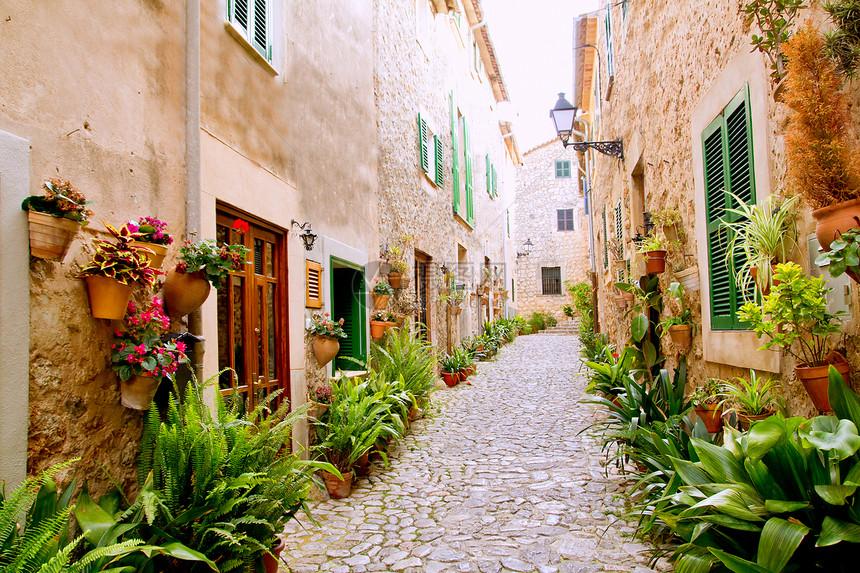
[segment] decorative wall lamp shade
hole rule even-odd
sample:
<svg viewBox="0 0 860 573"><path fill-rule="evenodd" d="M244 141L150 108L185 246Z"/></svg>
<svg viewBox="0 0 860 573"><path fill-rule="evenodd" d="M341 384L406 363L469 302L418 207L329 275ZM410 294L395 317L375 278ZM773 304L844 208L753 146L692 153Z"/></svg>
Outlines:
<svg viewBox="0 0 860 573"><path fill-rule="evenodd" d="M583 152L592 148L603 154L618 158L623 160L623 147L621 139L610 141L578 142L572 140L574 122L578 109L565 99L565 94L561 92L555 106L550 112L557 134L564 147L572 146L574 150Z"/></svg>
<svg viewBox="0 0 860 573"><path fill-rule="evenodd" d="M529 238L524 242L523 246L524 252L517 252L517 259L528 255L531 251L533 244Z"/></svg>
<svg viewBox="0 0 860 573"><path fill-rule="evenodd" d="M307 222L301 224L293 218L291 221L291 226L296 226L304 232L299 235L303 242L304 246L307 251L313 250L314 243L317 236L316 234L312 232L311 223Z"/></svg>

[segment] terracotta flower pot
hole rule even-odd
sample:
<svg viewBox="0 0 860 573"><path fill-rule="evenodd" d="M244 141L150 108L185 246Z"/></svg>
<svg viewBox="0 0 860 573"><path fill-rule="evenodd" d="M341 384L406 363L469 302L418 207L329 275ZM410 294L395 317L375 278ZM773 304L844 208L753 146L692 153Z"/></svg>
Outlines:
<svg viewBox="0 0 860 573"><path fill-rule="evenodd" d="M279 559L281 553L285 547L286 543L285 537L280 534L276 535L277 542L275 546L271 548L270 553L264 553L262 559L264 567L265 573L278 573Z"/></svg>
<svg viewBox="0 0 860 573"><path fill-rule="evenodd" d="M457 373L446 372L442 372L442 377L445 383L448 387L452 387L456 386L459 382L459 374Z"/></svg>
<svg viewBox="0 0 860 573"><path fill-rule="evenodd" d="M402 280L402 273L391 271L388 275L388 282L392 288L400 288Z"/></svg>
<svg viewBox="0 0 860 573"><path fill-rule="evenodd" d="M312 406L308 409L308 417L315 420L319 420L329 408L330 404L319 403L317 402L312 402Z"/></svg>
<svg viewBox="0 0 860 573"><path fill-rule="evenodd" d="M137 410L147 410L150 406L161 381L160 377L147 376L143 375L135 375L126 381L121 381L121 403L124 407Z"/></svg>
<svg viewBox="0 0 860 573"><path fill-rule="evenodd" d="M412 422L420 418L423 412L416 406L412 406L409 411L407 417L410 422Z"/></svg>
<svg viewBox="0 0 860 573"><path fill-rule="evenodd" d="M397 322L384 322L384 328L383 332L387 332L388 330L392 328L397 327Z"/></svg>
<svg viewBox="0 0 860 573"><path fill-rule="evenodd" d="M160 269L168 250L167 246L148 242L136 241L132 241L131 246L142 247L150 250L153 252L142 251L142 253L149 261L150 268Z"/></svg>
<svg viewBox="0 0 860 573"><path fill-rule="evenodd" d="M853 199L813 211L812 216L817 221L816 235L823 251L830 251L830 246L833 241L840 238L841 234L850 229L860 227L860 199Z"/></svg>
<svg viewBox="0 0 860 573"><path fill-rule="evenodd" d="M101 276L89 276L84 278L87 284L93 318L120 320L124 317L132 292L132 286L123 284L112 278Z"/></svg>
<svg viewBox="0 0 860 573"><path fill-rule="evenodd" d="M828 357L828 364L817 366L809 366L804 363L799 364L794 370L797 377L801 382L812 400L815 407L821 413L832 411L829 401L828 391L829 383L828 367L832 364L845 380L850 372L850 366L844 356L837 352L832 352Z"/></svg>
<svg viewBox="0 0 860 573"><path fill-rule="evenodd" d="M64 259L74 238L81 226L79 222L64 218L58 218L47 214L28 210L30 254L35 257L45 259Z"/></svg>
<svg viewBox="0 0 860 573"><path fill-rule="evenodd" d="M324 336L319 335L314 337L313 344L313 350L315 358L320 366L324 366L334 358L338 354L340 346L339 341L336 337Z"/></svg>
<svg viewBox="0 0 860 573"><path fill-rule="evenodd" d="M460 307L453 307L451 310L451 312L453 316L457 316L461 314L462 310L462 308Z"/></svg>
<svg viewBox="0 0 860 573"><path fill-rule="evenodd" d="M715 404L704 404L695 408L696 413L705 425L706 429L709 433L715 433L720 431L723 427L722 410Z"/></svg>
<svg viewBox="0 0 860 573"><path fill-rule="evenodd" d="M752 424L758 421L762 420L771 416L771 413L767 413L755 415L751 415L740 412L737 412L739 424L740 424L741 430L745 432L749 430Z"/></svg>
<svg viewBox="0 0 860 573"><path fill-rule="evenodd" d="M677 272L675 275L685 292L693 292L699 290L700 287L699 272L698 266L694 266Z"/></svg>
<svg viewBox="0 0 860 573"><path fill-rule="evenodd" d="M666 260L666 251L662 250L658 251L651 251L647 252L646 267L646 272L649 274L659 274L665 272Z"/></svg>
<svg viewBox="0 0 860 573"><path fill-rule="evenodd" d="M692 325L671 325L668 330L671 340L682 349L685 350L690 348L692 344Z"/></svg>
<svg viewBox="0 0 860 573"><path fill-rule="evenodd" d="M377 321L371 320L370 323L371 338L377 339L382 337L386 329L386 322L381 321Z"/></svg>
<svg viewBox="0 0 860 573"><path fill-rule="evenodd" d="M327 491L332 499L342 499L350 496L353 477L353 471L341 472L343 479L339 479L335 474L323 470L323 475Z"/></svg>
<svg viewBox="0 0 860 573"><path fill-rule="evenodd" d="M374 294L374 308L377 310L384 310L387 306L391 295L382 295Z"/></svg>
<svg viewBox="0 0 860 573"><path fill-rule="evenodd" d="M617 308L622 309L626 308L627 304L627 302L625 298L624 297L620 295L616 295L615 297L614 295L614 300L617 307Z"/></svg>
<svg viewBox="0 0 860 573"><path fill-rule="evenodd" d="M177 317L185 316L201 307L208 297L211 290L211 286L203 271L198 271L190 273L181 273L174 269L168 273L164 285L164 301L169 315Z"/></svg>
<svg viewBox="0 0 860 573"><path fill-rule="evenodd" d="M459 379L461 381L466 381L470 375L471 374L469 370L467 369L462 369L458 371Z"/></svg>
<svg viewBox="0 0 860 573"><path fill-rule="evenodd" d="M370 463L369 455L369 451L363 454L356 463L354 470L357 475L361 476L365 476L370 474L372 469Z"/></svg>

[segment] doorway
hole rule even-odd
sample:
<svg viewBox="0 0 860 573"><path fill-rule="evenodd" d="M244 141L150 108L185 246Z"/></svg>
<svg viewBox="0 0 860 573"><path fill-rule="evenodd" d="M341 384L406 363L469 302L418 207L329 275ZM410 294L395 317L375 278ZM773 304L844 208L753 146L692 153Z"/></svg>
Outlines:
<svg viewBox="0 0 860 573"><path fill-rule="evenodd" d="M241 271L231 272L226 282L217 291L218 339L219 370L232 369L222 372L219 378L219 390L226 400L240 399L247 410L252 410L275 390L282 389L283 393L277 398L277 403L289 398L286 281L287 274L285 232L244 214L221 207L216 215L216 238L218 243L241 244L250 250L245 268ZM240 218L248 222L248 232L240 233L233 229L234 222Z"/></svg>
<svg viewBox="0 0 860 573"><path fill-rule="evenodd" d="M366 359L365 349L366 345L366 305L365 274L363 268L351 264L346 261L332 257L331 266L332 319L336 321L343 317L344 321L343 328L347 335L346 339L340 339L340 349L333 363L334 369L349 370L360 370Z"/></svg>
<svg viewBox="0 0 860 573"><path fill-rule="evenodd" d="M416 295L420 306L416 320L416 326L418 334L422 339L428 342L431 340L430 280L431 276L431 257L425 253L415 250L415 280Z"/></svg>

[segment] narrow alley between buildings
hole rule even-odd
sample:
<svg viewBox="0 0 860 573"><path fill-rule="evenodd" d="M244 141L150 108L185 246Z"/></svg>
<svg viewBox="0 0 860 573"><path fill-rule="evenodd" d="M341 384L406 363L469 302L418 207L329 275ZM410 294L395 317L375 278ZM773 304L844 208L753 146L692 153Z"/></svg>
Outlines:
<svg viewBox="0 0 860 573"><path fill-rule="evenodd" d="M429 572L492 572L587 573L604 571L649 572L647 547L633 539L634 525L620 519L633 481L624 478L601 450L601 442L581 431L597 420L596 407L584 403L586 378L578 376L579 358L577 337L563 334L523 335L504 348L493 362L481 363L472 384L443 389L433 394L434 412L416 423L392 454L387 470L378 461L371 475L360 480L348 499L310 503L318 527L303 515L288 524L285 557L293 573L384 571Z"/></svg>

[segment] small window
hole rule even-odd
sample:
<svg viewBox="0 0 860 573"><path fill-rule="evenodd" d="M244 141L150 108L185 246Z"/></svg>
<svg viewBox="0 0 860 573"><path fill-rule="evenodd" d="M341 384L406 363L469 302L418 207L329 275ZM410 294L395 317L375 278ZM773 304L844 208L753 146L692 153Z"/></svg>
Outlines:
<svg viewBox="0 0 860 573"><path fill-rule="evenodd" d="M558 209L557 212L558 231L571 231L575 230L574 227L573 208L568 209Z"/></svg>
<svg viewBox="0 0 860 573"><path fill-rule="evenodd" d="M571 164L569 160L559 160L555 162L555 178L559 179L564 178L571 178Z"/></svg>
<svg viewBox="0 0 860 573"><path fill-rule="evenodd" d="M308 260L306 260L306 307L318 309L322 307L322 286L321 282L322 266L320 263Z"/></svg>
<svg viewBox="0 0 860 573"><path fill-rule="evenodd" d="M541 267L542 283L542 295L561 295L561 267Z"/></svg>
<svg viewBox="0 0 860 573"><path fill-rule="evenodd" d="M419 162L421 169L430 181L434 183L437 187L442 187L444 183L444 177L442 172L443 166L443 152L441 139L435 134L422 115L418 114L418 121Z"/></svg>
<svg viewBox="0 0 860 573"><path fill-rule="evenodd" d="M231 25L267 62L271 63L272 57L270 39L270 2L266 0L233 0L228 3L228 18Z"/></svg>

